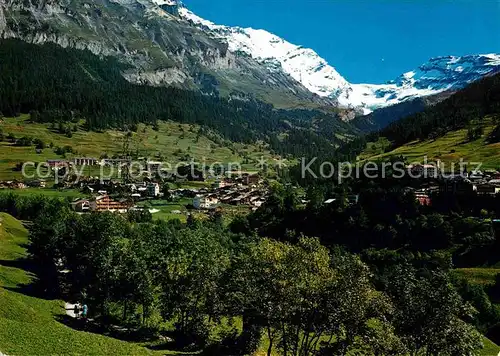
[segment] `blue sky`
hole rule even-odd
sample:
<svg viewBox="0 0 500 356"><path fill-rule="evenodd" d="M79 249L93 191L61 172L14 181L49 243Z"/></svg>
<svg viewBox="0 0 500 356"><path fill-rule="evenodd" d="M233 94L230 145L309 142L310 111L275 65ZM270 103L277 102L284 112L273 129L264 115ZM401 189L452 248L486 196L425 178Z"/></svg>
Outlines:
<svg viewBox="0 0 500 356"><path fill-rule="evenodd" d="M354 83L382 83L416 67L432 57L444 55L458 55L488 53L500 53L500 0L415 0L411 1L369 0L253 0L183 0L186 6L200 16L219 24L232 25L265 29L278 35L293 43L312 48L338 70L345 78Z"/></svg>

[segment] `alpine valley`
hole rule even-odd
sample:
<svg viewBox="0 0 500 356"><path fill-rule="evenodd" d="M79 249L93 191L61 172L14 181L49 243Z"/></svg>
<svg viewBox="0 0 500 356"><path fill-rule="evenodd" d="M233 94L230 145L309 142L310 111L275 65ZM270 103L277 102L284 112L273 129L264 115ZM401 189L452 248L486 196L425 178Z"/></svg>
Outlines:
<svg viewBox="0 0 500 356"><path fill-rule="evenodd" d="M312 49L301 47L264 30L219 25L202 18L175 0L0 0L0 356L64 355L123 356L203 355L213 356L500 356L500 54L472 54L462 57L446 56L432 59L386 83L366 84L352 83ZM440 12L424 23L448 31ZM392 21L380 21L380 31L395 30ZM412 1L423 13L428 14L428 1ZM428 40L443 41L440 35L419 31ZM365 16L352 25L367 33ZM467 39L453 31L449 32L462 47ZM481 10L494 25L498 13ZM381 1L381 10L399 6L395 2ZM475 22L484 36L483 15ZM303 20L302 6L291 8ZM359 44L353 38L345 36L348 46ZM473 17L463 7L455 14ZM352 0L326 2L352 5ZM310 20L320 22L316 9ZM447 11L456 3L446 2Z"/></svg>
<svg viewBox="0 0 500 356"><path fill-rule="evenodd" d="M453 92L480 78L500 71L500 54L473 55L461 57L448 56L433 58L419 67L383 84L354 84L349 82L313 50L289 42L264 30L217 25L198 16L174 0L89 0L85 1L65 0L6 0L0 4L0 38L19 38L25 41L38 44L52 42L62 46L89 50L95 54L115 56L130 66L122 74L130 82L158 86L173 85L181 88L194 89L214 95L239 98L256 98L270 103L279 108L319 108L324 110L333 107L347 108L342 117L346 120L386 107L445 92ZM429 102L439 101L442 95Z"/></svg>

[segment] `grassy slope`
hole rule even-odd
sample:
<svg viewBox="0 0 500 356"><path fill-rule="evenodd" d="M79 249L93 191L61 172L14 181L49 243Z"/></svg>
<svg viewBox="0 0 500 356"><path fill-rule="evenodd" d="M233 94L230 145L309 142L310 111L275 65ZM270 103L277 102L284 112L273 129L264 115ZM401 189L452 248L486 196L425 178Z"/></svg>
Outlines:
<svg viewBox="0 0 500 356"><path fill-rule="evenodd" d="M481 356L496 356L500 354L500 347L493 343L493 342L486 338L484 338L484 347L482 351L481 352Z"/></svg>
<svg viewBox="0 0 500 356"><path fill-rule="evenodd" d="M500 269L496 268L463 268L459 269L455 269L455 273L464 277L473 284L477 284L486 287L490 286L495 284L495 278L498 273L500 273ZM484 337L484 347L480 354L483 356L496 356L500 354L500 347L495 344L490 340Z"/></svg>
<svg viewBox="0 0 500 356"><path fill-rule="evenodd" d="M139 129L133 136L130 142L130 151L134 153L139 152L139 156L149 157L155 161L160 154L164 161L174 165L182 159L187 154L195 158L196 162L209 164L215 162L227 163L232 162L241 162L244 170L255 171L257 161L262 155L270 160L271 156L267 149L260 144L246 145L231 142L217 143L202 135L197 142L196 138L199 127L192 125L183 125L172 122L159 123L159 132L155 131L149 126L139 125ZM102 133L85 131L80 128L71 138L50 130L49 125L28 123L28 117L24 115L19 118L7 118L0 122L0 127L6 137L10 132L18 138L25 136L42 139L47 146L52 142L56 146L62 147L68 145L78 152L77 156L82 156L99 158L103 154L110 156L123 153L124 137L124 132L111 130ZM49 159L60 159L61 157L55 154L52 149L47 147L41 154L37 154L34 146L30 147L17 147L7 142L0 142L0 180L12 179L21 177L21 173L12 171L17 163L28 161L43 162ZM247 163L244 162L244 157L248 157ZM98 170L90 174L97 175Z"/></svg>
<svg viewBox="0 0 500 356"><path fill-rule="evenodd" d="M135 344L116 340L108 337L74 330L56 321L55 316L64 314L62 301L50 301L27 296L12 290L23 285L30 283L33 277L20 268L6 266L26 256L26 252L23 246L27 243L28 233L19 221L4 213L0 213L0 350L8 354L18 355L140 355L154 353ZM500 352L500 348L485 338L485 347L480 354L484 356L495 356ZM265 337L256 355L264 355L267 348L267 340ZM157 354L170 353L164 351Z"/></svg>
<svg viewBox="0 0 500 356"><path fill-rule="evenodd" d="M15 265L14 261L24 257L26 253L23 246L27 241L28 233L20 222L8 215L0 213L0 351L12 355L142 355L153 354L148 350L131 343L124 342L103 336L74 330L56 321L55 316L63 314L62 301L52 301L35 298L16 292L15 288L31 282L32 276L20 268L5 266L9 265Z"/></svg>
<svg viewBox="0 0 500 356"><path fill-rule="evenodd" d="M445 167L449 168L452 162L458 163L461 157L468 162L483 162L483 168L500 168L500 143L490 144L487 141L487 137L494 127L490 119L483 120L484 126L485 124L483 137L477 140L471 142L467 142L467 129L450 132L436 140L414 141L389 152L384 153L384 150L389 144L388 140L382 139L375 143L369 143L366 149L361 155L361 159L366 160L368 159L373 160L402 155L406 157L410 163L417 162L423 162L424 156L427 156L428 162L440 160L447 165Z"/></svg>
<svg viewBox="0 0 500 356"><path fill-rule="evenodd" d="M487 287L495 284L495 279L497 274L500 274L500 269L496 268L464 268L458 269L455 272L464 277L470 282L474 284L478 284Z"/></svg>
<svg viewBox="0 0 500 356"><path fill-rule="evenodd" d="M49 197L68 198L73 199L80 198L84 198L86 194L84 194L79 191L75 189L63 189L41 188L28 188L24 189L15 189L1 190L0 188L0 193L6 192L21 196L28 196L41 195Z"/></svg>

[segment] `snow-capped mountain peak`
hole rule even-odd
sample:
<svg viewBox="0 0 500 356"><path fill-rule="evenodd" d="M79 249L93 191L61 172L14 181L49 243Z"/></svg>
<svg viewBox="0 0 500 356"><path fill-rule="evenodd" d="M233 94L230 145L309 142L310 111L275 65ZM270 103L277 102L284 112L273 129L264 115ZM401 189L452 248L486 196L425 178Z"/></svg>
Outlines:
<svg viewBox="0 0 500 356"><path fill-rule="evenodd" d="M401 102L449 90L453 91L461 89L471 82L478 80L485 76L500 72L500 54L486 54L484 55L471 55L459 57L453 56L436 57L431 59L416 69L403 74L386 84L352 84L351 88L357 100L350 100L353 105L361 105L368 111L378 108L397 104Z"/></svg>
<svg viewBox="0 0 500 356"><path fill-rule="evenodd" d="M153 0L154 3L160 6L164 5L171 6L178 6L178 5L177 1L173 0Z"/></svg>
<svg viewBox="0 0 500 356"><path fill-rule="evenodd" d="M338 90L349 84L339 73L314 51L291 43L265 30L217 25L198 16L186 8L181 6L179 13L181 17L213 32L217 36L227 41L230 51L244 53L262 62L269 64L271 70L275 70L277 65L312 92L322 96L334 97Z"/></svg>
<svg viewBox="0 0 500 356"><path fill-rule="evenodd" d="M210 21L204 19L198 16L183 6L181 6L179 10L179 15L186 20L191 21L195 24L198 25L204 26L212 30L220 28L224 28L226 26L217 25ZM155 2L164 1L162 0L152 0Z"/></svg>
<svg viewBox="0 0 500 356"><path fill-rule="evenodd" d="M352 84L339 74L335 68L329 64L313 50L289 42L267 31L249 28L233 27L215 24L198 16L181 5L179 11L180 17L202 28L206 31L228 43L230 51L250 56L263 64L271 71L282 70L300 83L311 92L324 97L336 98L341 106L362 109L364 113L368 113L378 108L385 107L416 98L439 93L448 90L457 90L482 77L500 71L500 54L473 55L460 57L450 56L433 58L418 68L400 75L399 77L384 84ZM158 2L173 1L175 0L153 0Z"/></svg>

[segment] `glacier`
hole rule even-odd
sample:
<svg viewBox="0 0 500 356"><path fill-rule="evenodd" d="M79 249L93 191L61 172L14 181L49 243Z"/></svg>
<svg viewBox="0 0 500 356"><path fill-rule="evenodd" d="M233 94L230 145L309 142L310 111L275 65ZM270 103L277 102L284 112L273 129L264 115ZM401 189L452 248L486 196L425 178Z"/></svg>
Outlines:
<svg viewBox="0 0 500 356"><path fill-rule="evenodd" d="M461 56L446 56L433 58L416 69L406 72L395 79L382 84L350 83L332 66L312 49L293 44L265 30L219 25L198 16L180 3L179 15L183 20L188 21L228 44L230 51L240 55L247 55L258 61L272 71L284 71L311 92L320 96L336 99L341 107L352 108L367 114L377 109L393 105L420 97L461 89L468 84L485 76L500 72L500 54L485 54ZM176 0L152 0L158 4L170 3Z"/></svg>

